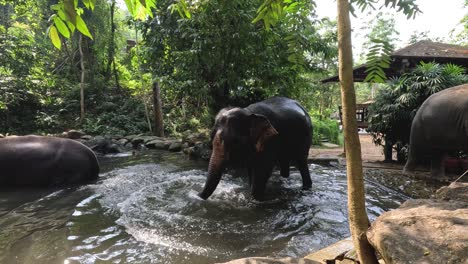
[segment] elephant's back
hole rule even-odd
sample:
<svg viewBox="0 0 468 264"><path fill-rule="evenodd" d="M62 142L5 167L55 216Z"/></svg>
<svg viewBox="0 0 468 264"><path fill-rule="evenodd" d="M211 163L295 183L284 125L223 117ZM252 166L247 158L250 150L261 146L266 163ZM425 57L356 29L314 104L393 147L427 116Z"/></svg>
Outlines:
<svg viewBox="0 0 468 264"><path fill-rule="evenodd" d="M296 153L296 149L300 149L307 153L312 141L312 122L307 112L297 101L283 97L273 97L264 101L253 104L247 107L248 110L254 113L263 115L267 117L278 132L280 138L281 144L285 145L284 148Z"/></svg>
<svg viewBox="0 0 468 264"><path fill-rule="evenodd" d="M440 110L445 109L457 109L460 111L468 111L468 84L464 84L459 86L448 88L433 94L426 99L421 106L420 109L421 114L429 114L432 109L436 109Z"/></svg>
<svg viewBox="0 0 468 264"><path fill-rule="evenodd" d="M412 125L412 129L418 129L422 130L422 138L428 141L439 142L440 146L433 147L442 147L456 143L462 144L464 149L468 149L468 84L464 84L459 86L448 88L432 95L425 100L417 112ZM431 144L437 145L435 142Z"/></svg>
<svg viewBox="0 0 468 264"><path fill-rule="evenodd" d="M2 172L0 178L0 182L7 183L10 185L46 185L51 184L52 179L60 179L60 181L72 183L84 180L92 180L97 178L99 173L99 165L94 152L84 145L79 142L69 139L39 136L13 136L0 139L0 169ZM66 177L71 174L74 177Z"/></svg>
<svg viewBox="0 0 468 264"><path fill-rule="evenodd" d="M251 112L264 115L269 118L272 123L276 122L283 124L293 125L297 123L298 124L304 125L307 127L311 127L311 121L309 116L306 110L295 100L283 97L273 97L260 102L250 105L246 108Z"/></svg>

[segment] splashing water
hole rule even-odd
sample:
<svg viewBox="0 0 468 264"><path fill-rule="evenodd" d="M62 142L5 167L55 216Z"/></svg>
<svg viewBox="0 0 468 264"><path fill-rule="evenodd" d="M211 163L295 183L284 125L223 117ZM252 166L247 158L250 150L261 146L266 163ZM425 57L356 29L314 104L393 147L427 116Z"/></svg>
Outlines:
<svg viewBox="0 0 468 264"><path fill-rule="evenodd" d="M349 236L347 217L346 176L343 170L311 164L310 168L313 185L312 190L306 191L301 190L302 182L299 173L293 170L289 179L281 178L276 171L267 185L268 199L262 202L254 201L250 195L247 181L243 178L225 174L213 195L206 202L196 195L203 187L206 177L206 170L198 164L185 160L182 155L155 152L141 157L113 157L109 162L121 166L102 174L99 183L76 189L72 188L46 193L38 193L24 203L12 193L2 193L0 201L6 201L0 208L0 263L93 263L100 261L115 263L211 263L249 256L300 257ZM366 182L368 212L372 220L386 210L396 207L408 197L378 184Z"/></svg>

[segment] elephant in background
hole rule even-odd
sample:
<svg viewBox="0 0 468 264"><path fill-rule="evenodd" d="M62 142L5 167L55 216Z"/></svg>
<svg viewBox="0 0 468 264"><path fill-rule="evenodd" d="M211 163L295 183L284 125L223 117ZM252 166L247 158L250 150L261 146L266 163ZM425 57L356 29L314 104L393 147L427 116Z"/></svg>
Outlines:
<svg viewBox="0 0 468 264"><path fill-rule="evenodd" d="M426 99L417 112L413 120L411 129L409 153L407 162L404 168L404 173L411 173L423 159L430 158L431 162L431 177L445 177L444 164L445 158L448 152L457 151L468 151L468 83L458 86L443 90L432 95Z"/></svg>
<svg viewBox="0 0 468 264"><path fill-rule="evenodd" d="M255 199L261 199L265 189L267 181L271 175L275 165L279 165L281 177L289 177L290 164L294 161L301 174L304 189L309 189L312 184L307 162L309 150L312 140L312 123L308 114L301 105L294 100L282 97L275 97L253 104L245 108L224 108L217 114L211 136L213 151L210 159L207 178L203 191L198 195L203 199L207 199L215 190L225 169L229 166L235 168L247 168L252 194Z"/></svg>
<svg viewBox="0 0 468 264"><path fill-rule="evenodd" d="M70 139L52 137L36 136L13 136L0 139L0 186L45 186L71 184L92 181L98 179L99 169L99 163L93 151L81 143Z"/></svg>

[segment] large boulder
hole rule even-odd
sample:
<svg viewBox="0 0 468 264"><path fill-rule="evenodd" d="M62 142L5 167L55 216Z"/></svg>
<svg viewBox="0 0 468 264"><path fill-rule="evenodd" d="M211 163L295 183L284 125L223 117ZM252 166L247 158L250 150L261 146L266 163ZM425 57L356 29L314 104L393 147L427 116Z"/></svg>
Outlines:
<svg viewBox="0 0 468 264"><path fill-rule="evenodd" d="M446 200L452 200L466 202L468 203L468 183L456 182L455 182L451 184L443 187L438 190L437 189L436 195L435 195L437 199Z"/></svg>
<svg viewBox="0 0 468 264"><path fill-rule="evenodd" d="M162 139L164 140L159 139L155 139L155 140L150 141L145 144L146 147L152 149L166 150L170 147L171 143L172 142Z"/></svg>
<svg viewBox="0 0 468 264"><path fill-rule="evenodd" d="M155 136L137 136L135 137L134 137L130 140L133 145L133 146L137 146L141 144L144 145L145 145L150 142L156 140L165 140L165 138L163 138Z"/></svg>
<svg viewBox="0 0 468 264"><path fill-rule="evenodd" d="M212 150L208 144L204 143L197 143L197 144L191 147L186 148L182 151L186 154L192 159L196 159L209 160L211 155Z"/></svg>
<svg viewBox="0 0 468 264"><path fill-rule="evenodd" d="M102 136L97 136L83 143L89 147L95 152L101 154L108 154L119 153L124 152L124 147L117 144L110 139Z"/></svg>
<svg viewBox="0 0 468 264"><path fill-rule="evenodd" d="M367 233L370 243L375 247L387 264L396 263L464 263L468 260L468 202L451 200L453 201L429 199L423 199L419 200L409 200L404 203L397 209L384 213L373 222L371 227Z"/></svg>
<svg viewBox="0 0 468 264"><path fill-rule="evenodd" d="M168 146L168 150L173 152L177 152L182 150L182 142L180 141L172 141L169 147Z"/></svg>

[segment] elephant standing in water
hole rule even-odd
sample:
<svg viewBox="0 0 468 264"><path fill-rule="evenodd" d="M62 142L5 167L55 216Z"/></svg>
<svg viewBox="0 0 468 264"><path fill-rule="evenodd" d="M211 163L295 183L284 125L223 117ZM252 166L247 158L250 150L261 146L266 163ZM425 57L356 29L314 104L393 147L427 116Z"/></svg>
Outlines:
<svg viewBox="0 0 468 264"><path fill-rule="evenodd" d="M69 139L52 137L34 136L13 136L0 139L0 186L17 186L21 185L36 186L44 186L68 184L74 184L98 179L99 169L98 161L93 151L79 142Z"/></svg>
<svg viewBox="0 0 468 264"><path fill-rule="evenodd" d="M432 177L442 177L445 175L444 166L445 157L449 151L468 151L468 84L458 86L446 89L432 95L423 103L417 112L413 120L411 129L409 154L407 162L404 168L404 173L412 172L421 160L425 158L430 158L431 162L431 173Z"/></svg>
<svg viewBox="0 0 468 264"><path fill-rule="evenodd" d="M279 165L283 177L289 177L290 162L294 161L301 174L304 189L309 189L312 184L307 162L308 153L312 140L312 122L307 112L294 100L282 97L274 97L264 101L252 104L245 108L224 108L217 114L211 137L213 145L213 151L210 159L207 179L203 191L198 195L206 200L215 190L226 167L247 168L252 194L255 199L260 199L265 189L266 183L270 176L275 165Z"/></svg>

